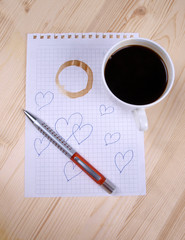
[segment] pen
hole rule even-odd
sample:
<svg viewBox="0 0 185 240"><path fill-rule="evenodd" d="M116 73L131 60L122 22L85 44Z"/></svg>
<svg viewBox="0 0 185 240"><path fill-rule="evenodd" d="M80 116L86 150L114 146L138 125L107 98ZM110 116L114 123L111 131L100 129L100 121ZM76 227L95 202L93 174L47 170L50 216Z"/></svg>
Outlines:
<svg viewBox="0 0 185 240"><path fill-rule="evenodd" d="M98 184L107 192L110 194L114 192L116 188L116 186L108 179L104 176L88 162L78 153L66 142L64 138L63 138L51 129L47 124L37 117L25 110L23 110L25 114L28 118L39 131L51 142L61 151L69 158L81 169L93 180Z"/></svg>

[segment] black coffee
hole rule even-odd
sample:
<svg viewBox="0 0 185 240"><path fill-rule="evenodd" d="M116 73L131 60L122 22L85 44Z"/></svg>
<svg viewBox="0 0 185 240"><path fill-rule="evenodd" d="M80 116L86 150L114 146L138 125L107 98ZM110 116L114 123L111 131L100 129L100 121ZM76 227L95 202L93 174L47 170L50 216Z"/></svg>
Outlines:
<svg viewBox="0 0 185 240"><path fill-rule="evenodd" d="M130 46L120 49L113 54L109 59L105 67L105 79L108 86L112 93L120 99L125 102L136 105L143 105L151 103L158 99L163 93L167 85L167 69L164 62L159 55L152 50L146 47L134 45L135 46Z"/></svg>

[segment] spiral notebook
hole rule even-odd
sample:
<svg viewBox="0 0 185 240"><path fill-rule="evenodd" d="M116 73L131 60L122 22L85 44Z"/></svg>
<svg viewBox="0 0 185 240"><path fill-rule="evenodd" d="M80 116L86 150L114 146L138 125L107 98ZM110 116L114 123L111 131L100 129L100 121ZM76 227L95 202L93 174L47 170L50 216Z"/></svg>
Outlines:
<svg viewBox="0 0 185 240"><path fill-rule="evenodd" d="M104 87L101 74L101 67L104 56L107 51L111 46L120 41L132 37L139 37L136 33L65 33L61 34L28 34L27 39L27 65L26 88L26 110L41 118L44 121L59 134L90 163L117 186L116 196L126 195L141 195L145 194L145 171L144 148L144 133L137 130L132 114L124 109L109 97ZM83 172L69 159L53 145L26 119L25 175L25 197L32 197L84 196L107 196L108 194Z"/></svg>

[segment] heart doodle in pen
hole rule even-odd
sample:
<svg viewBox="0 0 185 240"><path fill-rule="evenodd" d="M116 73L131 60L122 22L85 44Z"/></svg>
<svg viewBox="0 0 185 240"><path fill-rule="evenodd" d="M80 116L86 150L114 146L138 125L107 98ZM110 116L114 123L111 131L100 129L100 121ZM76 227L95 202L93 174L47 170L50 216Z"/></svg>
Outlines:
<svg viewBox="0 0 185 240"><path fill-rule="evenodd" d="M81 126L83 119L82 115L80 113L76 112L76 113L71 114L69 118L67 119L63 118L63 117L58 119L55 124L55 129L60 136L62 136L67 142L73 135L73 129L74 125Z"/></svg>
<svg viewBox="0 0 185 240"><path fill-rule="evenodd" d="M67 181L69 181L74 178L78 176L82 171L82 170L71 161L69 161L65 164L64 169L64 174L66 178Z"/></svg>
<svg viewBox="0 0 185 240"><path fill-rule="evenodd" d="M122 135L118 132L112 134L110 133L105 134L105 135L104 139L105 143L106 146L112 144L113 144L119 141L121 136Z"/></svg>
<svg viewBox="0 0 185 240"><path fill-rule="evenodd" d="M35 96L35 101L40 110L44 107L48 105L52 102L54 98L54 94L51 92L49 91L45 93L41 92L38 92Z"/></svg>
<svg viewBox="0 0 185 240"><path fill-rule="evenodd" d="M37 152L38 156L40 156L43 151L49 146L50 142L46 137L41 138L43 139L37 138L35 139L34 144L35 151Z"/></svg>
<svg viewBox="0 0 185 240"><path fill-rule="evenodd" d="M122 173L124 169L132 160L134 155L133 150L129 150L127 151L123 154L120 152L119 152L115 155L114 160L116 166L120 173Z"/></svg>
<svg viewBox="0 0 185 240"><path fill-rule="evenodd" d="M103 105L100 105L99 109L101 117L102 116L108 114L110 114L114 112L114 107L110 106L106 107L106 106L102 104Z"/></svg>
<svg viewBox="0 0 185 240"><path fill-rule="evenodd" d="M85 141L85 140L89 138L92 133L93 129L93 126L90 124L85 124L81 126L80 126L76 124L73 127L73 135L75 139L79 145Z"/></svg>

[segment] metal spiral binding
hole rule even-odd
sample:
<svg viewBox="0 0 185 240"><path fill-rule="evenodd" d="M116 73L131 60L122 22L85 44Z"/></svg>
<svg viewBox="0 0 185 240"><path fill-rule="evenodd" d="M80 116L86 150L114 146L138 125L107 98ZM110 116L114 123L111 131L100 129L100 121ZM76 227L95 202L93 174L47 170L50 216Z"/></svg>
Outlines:
<svg viewBox="0 0 185 240"><path fill-rule="evenodd" d="M47 39L45 40L52 39L104 39L109 38L111 39L116 38L121 40L122 39L131 38L135 36L131 33L98 33L94 32L92 33L71 33L53 34L33 34L33 39L43 39L41 40Z"/></svg>

